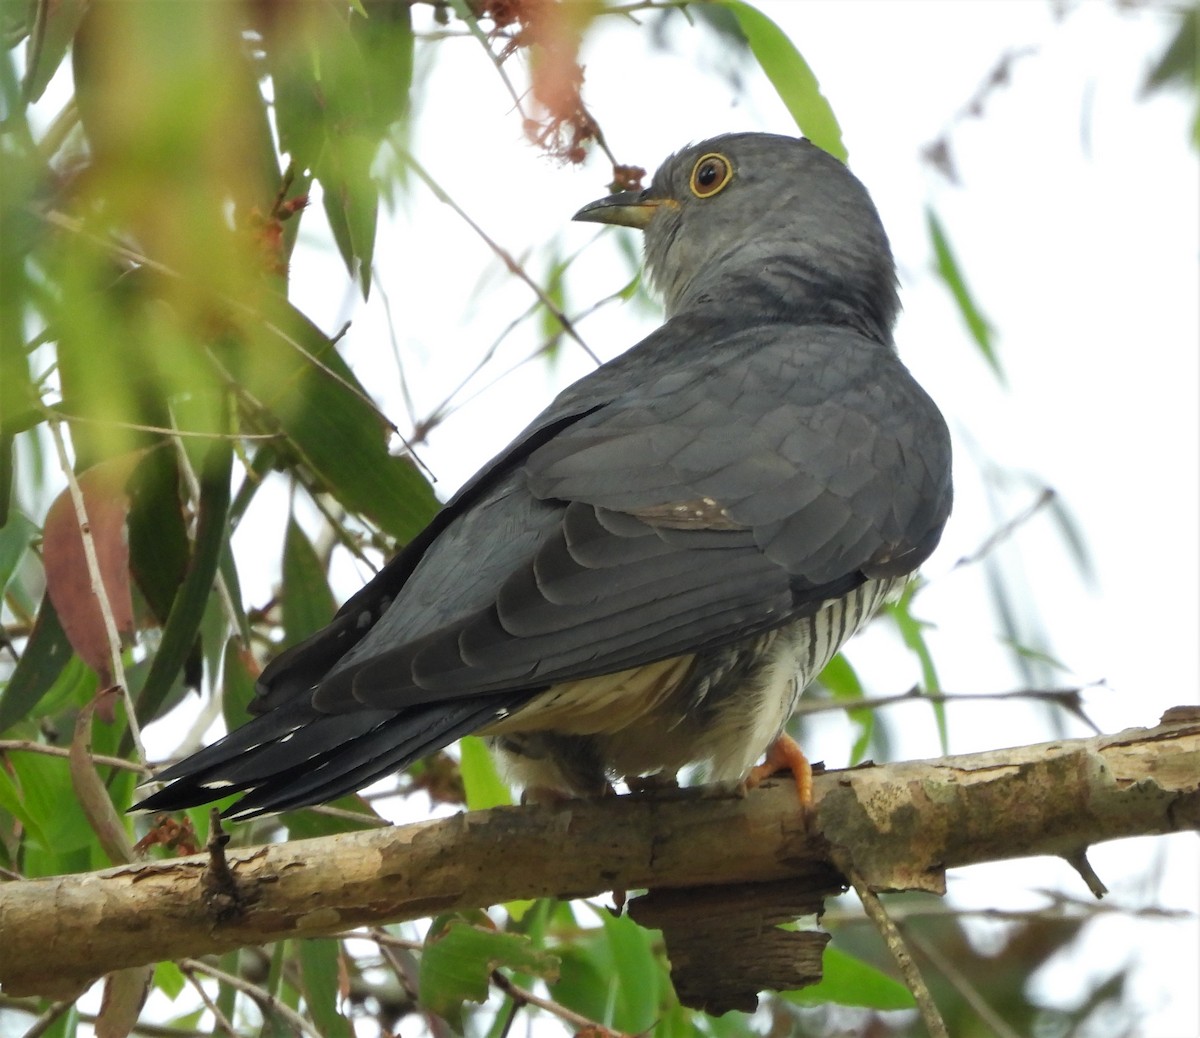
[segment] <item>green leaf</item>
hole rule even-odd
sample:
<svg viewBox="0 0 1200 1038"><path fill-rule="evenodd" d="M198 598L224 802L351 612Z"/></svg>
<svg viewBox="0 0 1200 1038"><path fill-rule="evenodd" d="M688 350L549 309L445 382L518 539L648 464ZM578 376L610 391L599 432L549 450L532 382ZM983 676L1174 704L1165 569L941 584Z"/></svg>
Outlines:
<svg viewBox="0 0 1200 1038"><path fill-rule="evenodd" d="M226 641L222 665L222 712L227 730L232 731L246 722L249 716L249 705L255 697L255 679L247 665L244 654L245 650L240 638L233 636Z"/></svg>
<svg viewBox="0 0 1200 1038"><path fill-rule="evenodd" d="M826 947L823 956L823 978L819 983L796 991L780 992L779 997L794 1004L810 1006L831 1003L882 1010L912 1009L915 1005L914 997L903 984L865 962L846 953L831 944Z"/></svg>
<svg viewBox="0 0 1200 1038"><path fill-rule="evenodd" d="M275 87L277 120L281 145L299 167L309 168L321 185L323 206L338 248L351 275L359 277L364 297L368 295L380 190L370 171L389 120L382 113L404 108L397 100L397 88L402 88L404 99L411 79L411 31L407 18L373 10L369 19L337 9L336 4L307 5L301 18L294 20L292 37L267 50ZM394 43L397 57L392 70L398 82L381 89L380 48Z"/></svg>
<svg viewBox="0 0 1200 1038"><path fill-rule="evenodd" d="M282 615L285 647L298 643L326 625L336 610L336 603L328 583L324 569L311 542L293 518L289 518L284 544L282 567Z"/></svg>
<svg viewBox="0 0 1200 1038"><path fill-rule="evenodd" d="M38 526L20 512L11 512L4 526L0 528L0 597L4 593L28 549L38 534Z"/></svg>
<svg viewBox="0 0 1200 1038"><path fill-rule="evenodd" d="M0 767L0 808L20 823L27 837L41 847L48 848L53 845L46 835L35 812L28 810L23 797L7 767Z"/></svg>
<svg viewBox="0 0 1200 1038"><path fill-rule="evenodd" d="M387 446L391 429L325 335L295 309L282 302L266 330L247 346L244 379L275 421L266 423L272 432L280 427L304 464L342 505L377 522L387 533L404 543L425 527L437 510L437 501L428 482L408 459L391 455Z"/></svg>
<svg viewBox="0 0 1200 1038"><path fill-rule="evenodd" d="M930 207L926 211L928 228L935 255L937 272L950 291L971 334L988 364L1002 383L1006 381L993 342L993 328L980 310L968 288L961 270L942 225Z"/></svg>
<svg viewBox="0 0 1200 1038"><path fill-rule="evenodd" d="M67 52L87 5L84 0L37 0L35 17L31 27L27 50L27 64L22 88L25 99L29 104L39 100Z"/></svg>
<svg viewBox="0 0 1200 1038"><path fill-rule="evenodd" d="M223 545L228 535L227 519L232 468L232 451L227 441L214 441L209 448L200 477L200 501L195 545L187 574L175 598L156 654L137 701L138 718L144 723L156 717L194 644L212 589Z"/></svg>
<svg viewBox="0 0 1200 1038"><path fill-rule="evenodd" d="M460 742L460 771L465 788L468 811L484 810L492 807L512 804L511 790L500 777L492 756L481 738L474 736L466 736Z"/></svg>
<svg viewBox="0 0 1200 1038"><path fill-rule="evenodd" d="M757 60L803 134L819 147L845 162L847 155L839 124L830 104L821 92L817 78L799 51L779 26L759 10L742 0L722 0L722 5L733 13Z"/></svg>
<svg viewBox="0 0 1200 1038"><path fill-rule="evenodd" d="M561 958L560 980L550 986L553 997L574 1010L621 1032L633 1034L648 1030L677 1004L665 961L656 951L662 935L644 929L625 916L617 916L605 909L590 905L601 920L601 929L591 931L559 950Z"/></svg>
<svg viewBox="0 0 1200 1038"><path fill-rule="evenodd" d="M31 714L59 678L68 662L72 659L72 651L49 596L45 594L32 631L19 660L6 686L0 692L0 733Z"/></svg>
<svg viewBox="0 0 1200 1038"><path fill-rule="evenodd" d="M175 1000L185 987L187 982L179 967L174 962L165 961L155 964L153 984L155 988L167 996L171 1001Z"/></svg>
<svg viewBox="0 0 1200 1038"><path fill-rule="evenodd" d="M327 806L359 816L361 821L331 816L315 809L309 809L285 812L280 815L280 820L287 829L290 839L304 839L372 828L378 828L388 824L374 809L369 802L356 794L350 794L331 802Z"/></svg>
<svg viewBox="0 0 1200 1038"><path fill-rule="evenodd" d="M531 941L522 934L500 932L473 925L464 919L443 917L432 924L421 958L419 977L420 1004L441 1016L461 1032L463 1024L462 1009L464 1001L483 1002L488 996L489 978L492 971L502 966L549 980L557 978L559 962L556 957L534 947Z"/></svg>
<svg viewBox="0 0 1200 1038"><path fill-rule="evenodd" d="M940 693L941 688L932 654L924 638L924 630L931 626L928 622L917 619L911 614L911 605L918 586L917 582L909 582L899 600L884 607L896 624L905 646L916 655L922 671L922 691L929 693ZM944 703L933 701L932 706L937 722L943 754L948 752L948 732Z"/></svg>
<svg viewBox="0 0 1200 1038"><path fill-rule="evenodd" d="M38 820L41 849L58 857L68 852L92 847L96 841L88 820L75 795L66 759L33 753L15 753L9 758L20 791L19 796L29 817ZM100 859L107 865L107 859L101 854ZM60 866L57 871L71 871Z"/></svg>
<svg viewBox="0 0 1200 1038"><path fill-rule="evenodd" d="M176 593L182 584L187 568L190 547L180 490L179 462L176 453L168 448L148 451L134 470L127 486L130 502L127 524L131 569L139 587L158 621L163 624L168 617Z"/></svg>
<svg viewBox="0 0 1200 1038"><path fill-rule="evenodd" d="M845 654L839 653L830 662L821 673L818 680L839 700L857 700L865 697L861 682ZM847 710L847 714L858 730L850 755L850 765L854 766L864 760L875 728L875 711L862 707Z"/></svg>
<svg viewBox="0 0 1200 1038"><path fill-rule="evenodd" d="M323 1038L350 1038L352 1032L349 1021L338 1011L337 998L339 987L339 959L341 942L331 939L309 939L296 942L301 971L304 996L314 1023Z"/></svg>

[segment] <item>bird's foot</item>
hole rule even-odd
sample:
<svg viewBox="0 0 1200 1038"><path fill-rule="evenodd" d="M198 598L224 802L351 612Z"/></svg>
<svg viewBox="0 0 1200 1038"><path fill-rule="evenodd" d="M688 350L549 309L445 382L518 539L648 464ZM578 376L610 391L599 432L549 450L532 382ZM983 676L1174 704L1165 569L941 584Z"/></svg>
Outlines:
<svg viewBox="0 0 1200 1038"><path fill-rule="evenodd" d="M813 775L812 766L798 744L784 732L768 748L764 762L752 768L744 781L744 786L747 790L755 788L768 778L783 771L790 771L794 779L799 799L805 809L811 807L813 798Z"/></svg>

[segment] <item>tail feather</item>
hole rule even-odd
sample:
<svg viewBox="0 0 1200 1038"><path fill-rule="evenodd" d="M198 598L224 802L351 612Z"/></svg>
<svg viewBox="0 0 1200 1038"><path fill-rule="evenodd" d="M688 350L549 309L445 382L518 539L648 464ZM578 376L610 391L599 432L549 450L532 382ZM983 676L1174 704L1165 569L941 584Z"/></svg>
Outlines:
<svg viewBox="0 0 1200 1038"><path fill-rule="evenodd" d="M280 707L254 719L207 748L166 770L158 777L170 784L133 806L137 810L176 810L197 806L232 793L249 791L222 813L227 817L245 819L333 800L397 770L504 715L528 697L528 692L505 697L454 700L398 712L374 710L330 715L318 714L306 705Z"/></svg>

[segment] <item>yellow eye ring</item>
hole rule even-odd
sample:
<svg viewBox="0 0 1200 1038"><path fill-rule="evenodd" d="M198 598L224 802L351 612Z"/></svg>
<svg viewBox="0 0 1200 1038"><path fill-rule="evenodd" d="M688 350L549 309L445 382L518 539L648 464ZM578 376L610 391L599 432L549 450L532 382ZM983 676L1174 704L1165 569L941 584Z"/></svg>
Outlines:
<svg viewBox="0 0 1200 1038"><path fill-rule="evenodd" d="M699 158L693 167L689 184L690 189L697 198L704 199L714 196L727 186L733 177L733 166L726 157L717 153L707 153Z"/></svg>

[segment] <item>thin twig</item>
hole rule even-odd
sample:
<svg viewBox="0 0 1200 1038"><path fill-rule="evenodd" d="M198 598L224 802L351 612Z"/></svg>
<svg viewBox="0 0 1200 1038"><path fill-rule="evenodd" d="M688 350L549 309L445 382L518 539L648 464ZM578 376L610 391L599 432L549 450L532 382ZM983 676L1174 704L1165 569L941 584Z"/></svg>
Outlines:
<svg viewBox="0 0 1200 1038"><path fill-rule="evenodd" d="M401 157L442 203L450 207L485 243L504 264L509 271L528 286L559 323L565 333L576 342L598 366L601 360L587 345L577 331L569 318L549 297L543 288L535 282L514 257L489 235L458 205L409 152L396 145L397 150Z"/></svg>
<svg viewBox="0 0 1200 1038"><path fill-rule="evenodd" d="M524 121L527 117L522 105L521 99L503 67L502 58L493 51L488 37L479 26L477 19L465 0L449 0L450 5L460 19L466 24L471 35L480 43L496 70L513 101L515 109Z"/></svg>
<svg viewBox="0 0 1200 1038"><path fill-rule="evenodd" d="M1053 500L1057 493L1052 487L1044 487L1035 501L1022 511L1005 522L995 530L972 552L959 558L951 567L951 571L980 562Z"/></svg>
<svg viewBox="0 0 1200 1038"><path fill-rule="evenodd" d="M130 1033L145 1036L149 1038L211 1038L211 1031L189 1030L167 1025L138 1021L133 1027ZM0 994L0 1010L10 1010L25 1013L31 1016L39 1016L38 1000L14 998ZM82 1023L93 1024L99 1019L95 1014L79 1012L78 1018Z"/></svg>
<svg viewBox="0 0 1200 1038"><path fill-rule="evenodd" d="M180 970L193 987L208 1010L213 1014L217 1027L233 1038L240 1038L236 1030L217 1004L208 994L193 969L180 963Z"/></svg>
<svg viewBox="0 0 1200 1038"><path fill-rule="evenodd" d="M70 758L70 748L38 743L31 740L0 740L0 753L9 752L27 752L62 758ZM89 757L93 763L131 771L146 775L153 774L153 768L146 764L111 756L90 753Z"/></svg>
<svg viewBox="0 0 1200 1038"><path fill-rule="evenodd" d="M938 703L1016 700L1048 701L1060 706L1079 717L1099 735L1101 730L1080 709L1077 701L1083 688L1043 689L1022 689L991 693L935 693L922 691L919 687L915 686L907 691L886 696L837 699L802 700L795 711L799 714L811 714L833 711L864 709L875 709L901 703Z"/></svg>
<svg viewBox="0 0 1200 1038"><path fill-rule="evenodd" d="M994 1031L997 1038L1021 1038L994 1009L964 974L945 956L940 953L931 943L924 940L916 933L909 931L907 938L949 982L975 1011L982 1021Z"/></svg>
<svg viewBox="0 0 1200 1038"><path fill-rule="evenodd" d="M38 1038L49 1030L57 1020L65 1014L74 1004L72 1000L64 1000L52 1004L44 1011L24 1034L21 1038Z"/></svg>
<svg viewBox="0 0 1200 1038"><path fill-rule="evenodd" d="M904 939L874 891L869 887L844 850L835 849L832 854L834 862L850 882L858 895L864 909L883 939L916 1003L931 1038L949 1038L949 1032L921 974L907 948Z"/></svg>
<svg viewBox="0 0 1200 1038"><path fill-rule="evenodd" d="M60 421L50 415L47 420L63 474L66 478L81 538L92 591L96 598L103 622L108 643L112 678L125 702L127 722L138 760L144 763L146 756L131 694L128 687L124 670L120 637L101 571L83 495L67 452Z"/></svg>
<svg viewBox="0 0 1200 1038"><path fill-rule="evenodd" d="M312 1038L323 1038L315 1026L300 1014L273 996L261 987L234 975L199 960L188 958L178 962L181 969L200 972L232 987L254 1000L264 1012L275 1012L291 1026Z"/></svg>
<svg viewBox="0 0 1200 1038"><path fill-rule="evenodd" d="M280 434L270 433L218 433L195 430L185 430L116 420L69 414L49 404L46 409L48 413L66 422L88 424L111 428L142 432L165 436L222 441L248 441L275 440L280 438Z"/></svg>
<svg viewBox="0 0 1200 1038"><path fill-rule="evenodd" d="M587 1017L577 1013L552 999L542 997L518 985L498 970L493 970L491 974L491 983L514 1000L545 1010L567 1023L579 1029L588 1028L589 1032L614 1036L614 1038L623 1038L624 1033L612 1030Z"/></svg>

